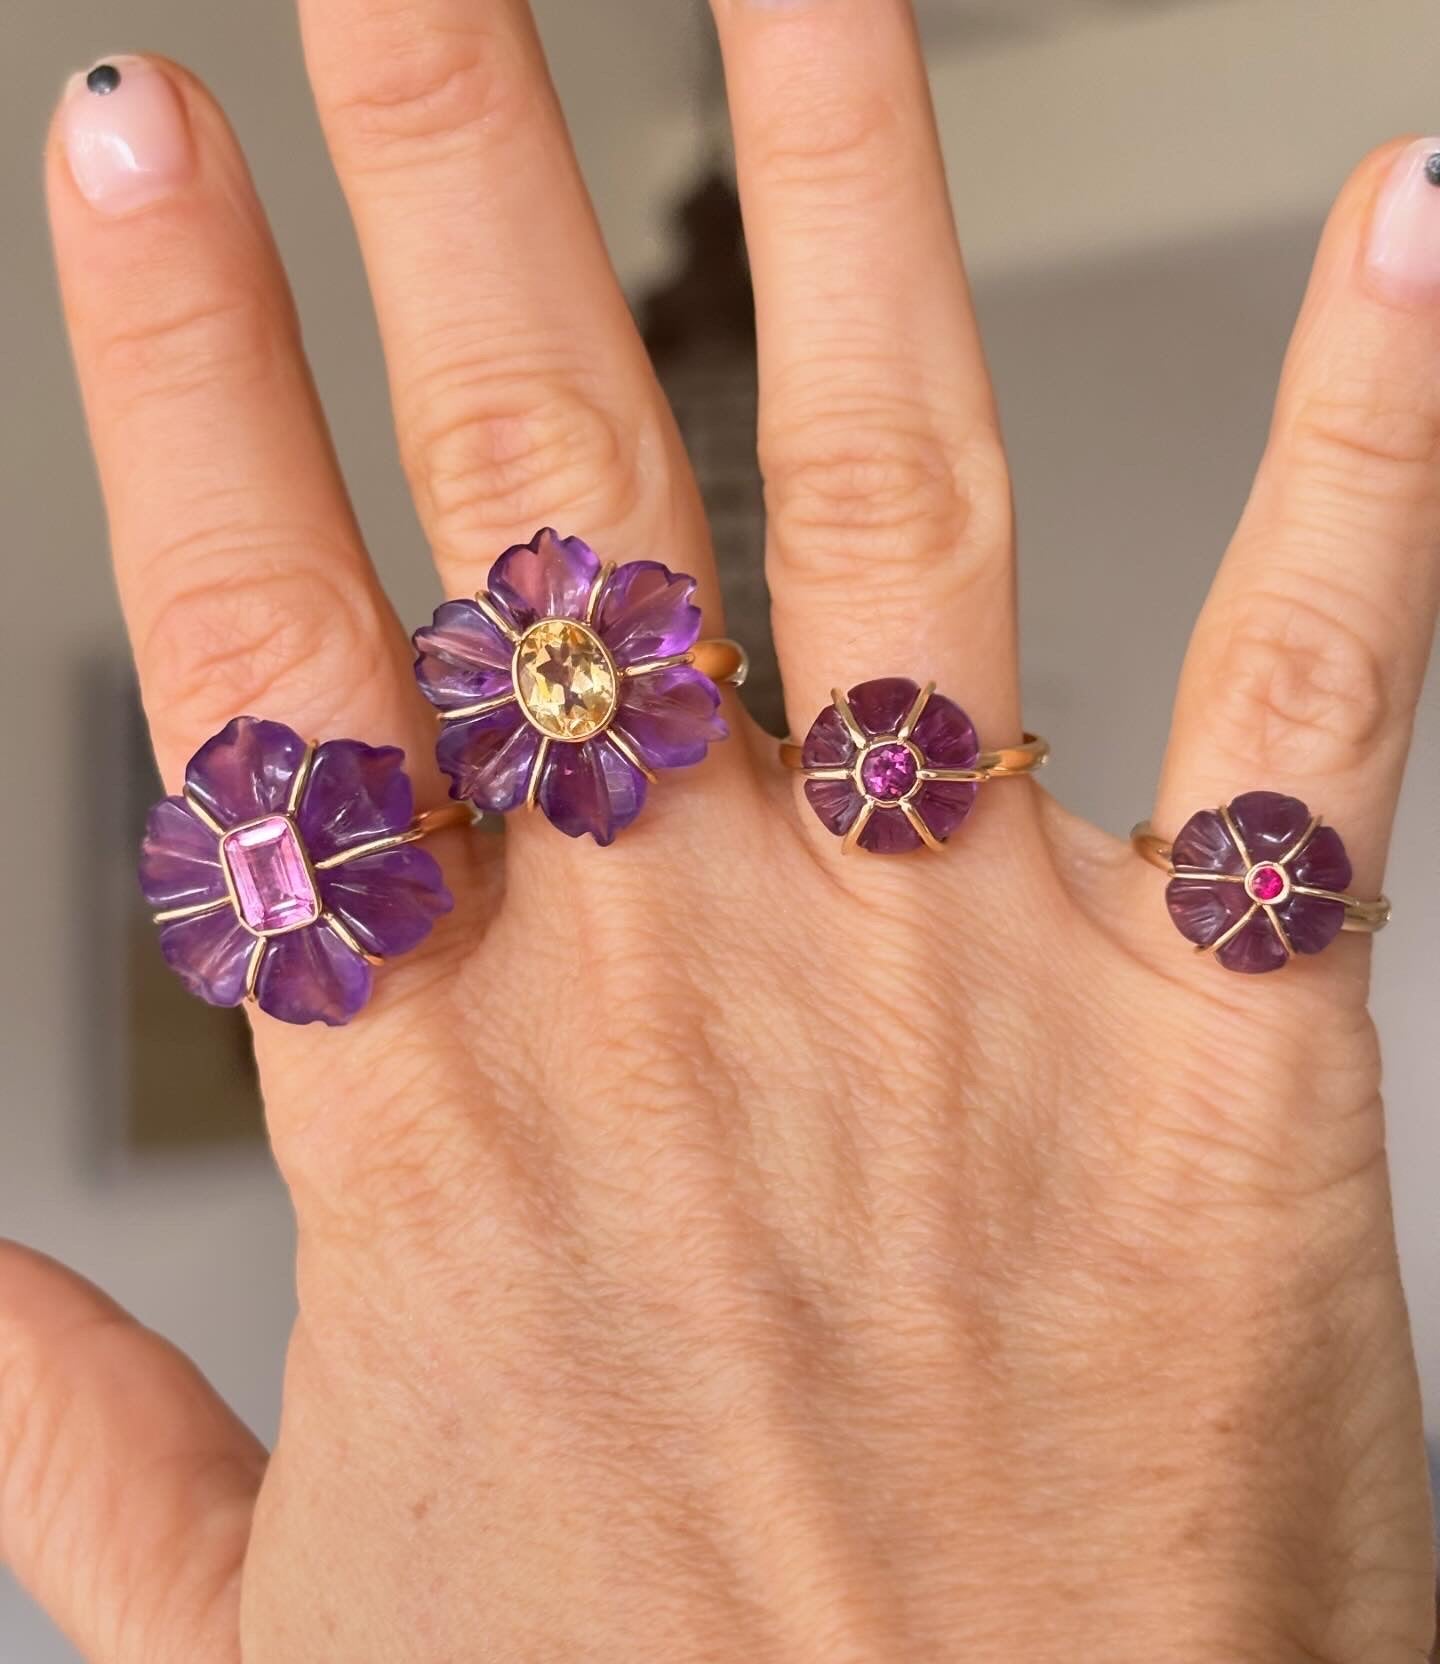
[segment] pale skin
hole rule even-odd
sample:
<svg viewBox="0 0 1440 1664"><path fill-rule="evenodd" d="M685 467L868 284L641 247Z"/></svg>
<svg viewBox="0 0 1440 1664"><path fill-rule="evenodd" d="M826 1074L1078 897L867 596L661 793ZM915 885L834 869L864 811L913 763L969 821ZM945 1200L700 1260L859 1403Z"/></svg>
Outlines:
<svg viewBox="0 0 1440 1664"><path fill-rule="evenodd" d="M434 843L459 905L345 1031L256 1023L271 1138L299 1218L299 1302L277 1447L266 1454L183 1358L70 1273L16 1246L0 1253L0 1544L18 1574L95 1664L474 1664L1033 1663L1420 1664L1434 1637L1434 1586L1416 1374L1396 1266L1364 939L1260 980L1227 974L1186 947L1164 916L1162 877L1026 781L995 782L944 854L844 860L729 694L733 740L656 790L641 822L605 851L516 816L504 842L449 832ZM717 1L758 302L770 581L791 726L802 734L835 685L895 674L937 679L995 745L1020 736L1008 479L907 7L900 0ZM473 593L498 551L551 523L612 559L657 558L700 577L710 634L723 625L693 481L600 244L522 0L301 0L309 73L364 250L393 383L399 441L446 594ZM201 86L165 64L184 102L196 163L163 200L105 217L76 192L57 131L48 172L60 272L156 754L171 790L196 746L239 711L407 749L427 802L443 798L407 642L368 565L310 388L282 275L233 138ZM1344 831L1361 894L1376 894L1440 590L1440 309L1374 279L1363 251L1397 144L1359 167L1327 228L1256 488L1186 658L1153 818L1164 831L1247 788L1294 792Z"/></svg>

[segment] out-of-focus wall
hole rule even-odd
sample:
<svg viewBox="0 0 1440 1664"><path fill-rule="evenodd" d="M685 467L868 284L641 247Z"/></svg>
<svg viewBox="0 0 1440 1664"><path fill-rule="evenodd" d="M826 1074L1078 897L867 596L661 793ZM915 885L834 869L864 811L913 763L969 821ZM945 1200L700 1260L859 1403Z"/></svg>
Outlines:
<svg viewBox="0 0 1440 1664"><path fill-rule="evenodd" d="M1351 161L1390 133L1440 126L1431 70L1440 29L1426 0L1197 0L1193 5L936 61L943 126L1013 449L1021 498L1028 711L1063 744L1050 787L1118 832L1147 802L1163 738L1166 700L1189 624L1235 516L1263 436L1266 403L1322 209ZM264 1158L170 1162L128 1172L100 1160L85 1003L67 882L84 844L73 823L87 786L72 746L85 664L122 646L104 555L104 531L54 303L40 207L38 149L49 103L65 73L107 50L159 49L190 63L218 90L247 145L296 283L313 358L372 545L404 617L426 614L434 588L393 457L381 367L351 236L311 118L288 0L221 8L168 0L9 0L5 33L11 90L0 104L0 189L5 307L0 310L0 500L7 516L0 574L0 682L11 807L0 828L10 951L0 962L0 1230L67 1258L192 1352L255 1426L272 1430L291 1304L289 1208ZM675 0L543 0L537 8L621 272L633 287L665 269L664 205L695 157L693 25ZM1433 1426L1440 1426L1440 1235L1432 1228L1440 1165L1436 1062L1429 1044L1435 978L1423 945L1440 931L1440 709L1431 693L1390 877L1406 908L1379 951L1377 1003L1387 1046L1397 1206ZM0 1660L52 1664L74 1657L21 1597L0 1584Z"/></svg>

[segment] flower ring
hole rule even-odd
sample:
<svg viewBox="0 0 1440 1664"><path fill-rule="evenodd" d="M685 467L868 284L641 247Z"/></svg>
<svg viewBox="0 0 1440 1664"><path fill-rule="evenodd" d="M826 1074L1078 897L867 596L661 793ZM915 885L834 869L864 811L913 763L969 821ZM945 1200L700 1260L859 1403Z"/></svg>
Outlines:
<svg viewBox="0 0 1440 1664"><path fill-rule="evenodd" d="M983 753L973 724L963 709L928 685L901 678L884 678L860 684L847 694L834 690L831 704L816 718L802 746L782 742L781 761L805 775L805 797L826 829L843 839L844 852L857 847L879 854L901 854L922 848L939 849L968 817L981 782L1028 774L1043 765L1050 751L1046 742L1028 734L1020 746Z"/></svg>
<svg viewBox="0 0 1440 1664"><path fill-rule="evenodd" d="M282 1022L344 1025L359 1012L371 994L373 965L416 947L453 904L435 860L414 841L468 816L453 806L415 819L411 781L402 769L403 751L339 739L309 746L287 726L246 716L235 719L197 751L187 766L182 795L162 799L149 813L141 851L140 882L146 901L155 910L162 954L189 990L212 1005L232 1007L248 999Z"/></svg>
<svg viewBox="0 0 1440 1664"><path fill-rule="evenodd" d="M1131 835L1136 848L1146 859L1171 875L1165 898L1172 921L1183 936L1230 971L1257 975L1281 969L1297 954L1314 955L1328 947L1342 930L1373 933L1384 927L1390 916L1390 903L1383 897L1370 903L1348 894L1352 867L1340 836L1296 798L1259 790L1237 797L1226 807L1193 815L1170 846L1142 822Z"/></svg>
<svg viewBox="0 0 1440 1664"><path fill-rule="evenodd" d="M701 621L693 578L648 560L605 566L587 543L546 530L500 555L476 599L447 601L436 611L432 626L415 632L415 677L445 724L435 754L456 798L495 813L536 805L561 832L607 845L639 815L657 770L685 768L703 761L710 744L727 737L716 681L743 682L746 656L733 641L698 641Z"/></svg>

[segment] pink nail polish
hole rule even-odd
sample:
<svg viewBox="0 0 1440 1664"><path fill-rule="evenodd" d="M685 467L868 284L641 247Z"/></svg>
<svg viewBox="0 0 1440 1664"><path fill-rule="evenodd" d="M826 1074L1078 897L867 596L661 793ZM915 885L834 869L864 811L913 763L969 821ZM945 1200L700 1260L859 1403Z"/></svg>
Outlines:
<svg viewBox="0 0 1440 1664"><path fill-rule="evenodd" d="M87 73L74 76L66 88L62 114L63 145L76 186L89 203L104 214L120 215L165 196L188 175L193 161L190 133L178 93L166 75L145 58L126 56L106 59Z"/></svg>
<svg viewBox="0 0 1440 1664"><path fill-rule="evenodd" d="M1367 258L1368 269L1381 288L1399 300L1423 300L1440 295L1440 139L1425 139L1407 148L1397 161L1377 203Z"/></svg>

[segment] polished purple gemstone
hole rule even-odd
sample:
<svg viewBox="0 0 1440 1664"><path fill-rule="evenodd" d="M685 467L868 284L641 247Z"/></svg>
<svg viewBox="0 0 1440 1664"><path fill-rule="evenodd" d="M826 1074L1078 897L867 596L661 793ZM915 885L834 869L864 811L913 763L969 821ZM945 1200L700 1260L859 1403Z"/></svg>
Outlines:
<svg viewBox="0 0 1440 1664"><path fill-rule="evenodd" d="M244 924L257 934L276 934L312 923L319 917L321 906L303 849L291 823L285 816L273 816L230 831L221 842L221 853L233 887L237 909Z"/></svg>
<svg viewBox="0 0 1440 1664"><path fill-rule="evenodd" d="M860 775L865 791L871 798L886 802L897 802L910 794L918 781L918 766L915 755L909 746L900 741L874 746L867 751L861 764Z"/></svg>

